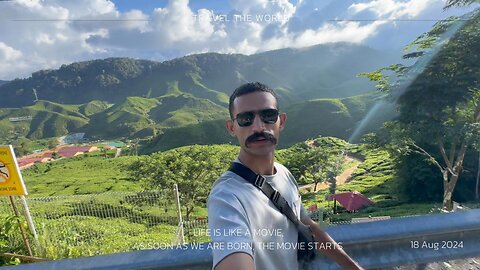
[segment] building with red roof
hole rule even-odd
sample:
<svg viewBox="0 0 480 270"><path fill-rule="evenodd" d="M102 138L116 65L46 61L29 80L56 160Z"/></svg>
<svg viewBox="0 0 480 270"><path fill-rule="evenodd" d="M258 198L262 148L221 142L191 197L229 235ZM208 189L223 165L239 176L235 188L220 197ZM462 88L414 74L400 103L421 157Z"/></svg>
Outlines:
<svg viewBox="0 0 480 270"><path fill-rule="evenodd" d="M94 146L64 146L53 150L49 150L34 154L25 156L17 159L20 168L23 169L31 167L34 164L38 162L42 162L42 163L51 161L53 158L53 153L57 153L59 157L65 157L65 158L77 156L83 154L87 152L99 151L99 148Z"/></svg>
<svg viewBox="0 0 480 270"><path fill-rule="evenodd" d="M83 153L88 152L98 151L99 150L98 147L92 146L64 146L66 147L62 147L57 150L58 155L62 157L72 157L83 154Z"/></svg>
<svg viewBox="0 0 480 270"><path fill-rule="evenodd" d="M40 162L42 163L47 162L51 160L51 158L45 157L35 157L31 158L31 157L29 158L22 158L17 160L18 165L20 168L21 169L29 168L30 167L36 163Z"/></svg>

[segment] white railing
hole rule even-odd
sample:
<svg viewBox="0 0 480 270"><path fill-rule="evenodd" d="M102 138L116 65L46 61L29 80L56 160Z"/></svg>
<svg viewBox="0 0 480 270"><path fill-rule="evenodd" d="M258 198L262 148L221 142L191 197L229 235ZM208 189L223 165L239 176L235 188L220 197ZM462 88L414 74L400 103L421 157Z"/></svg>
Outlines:
<svg viewBox="0 0 480 270"><path fill-rule="evenodd" d="M325 228L357 262L366 268L373 268L390 267L409 264L419 264L480 256L480 209L451 213L419 216L345 225L332 226ZM44 270L69 269L81 270L146 269L154 270L199 269L212 269L212 254L207 242L201 245L184 245L176 247L161 247L157 249L90 257L36 263L12 267L4 267L5 270L23 270L40 269ZM338 265L319 256L316 260L312 262L313 269L341 269Z"/></svg>

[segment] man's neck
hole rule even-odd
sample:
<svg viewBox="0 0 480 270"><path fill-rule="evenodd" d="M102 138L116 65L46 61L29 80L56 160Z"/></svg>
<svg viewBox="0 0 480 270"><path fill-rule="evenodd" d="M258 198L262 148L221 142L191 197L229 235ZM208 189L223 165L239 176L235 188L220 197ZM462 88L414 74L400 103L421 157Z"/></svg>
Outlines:
<svg viewBox="0 0 480 270"><path fill-rule="evenodd" d="M274 164L274 155L273 151L270 155L264 156L254 156L247 153L243 151L240 151L238 158L242 164L246 166L256 173L262 175L272 175L275 173Z"/></svg>

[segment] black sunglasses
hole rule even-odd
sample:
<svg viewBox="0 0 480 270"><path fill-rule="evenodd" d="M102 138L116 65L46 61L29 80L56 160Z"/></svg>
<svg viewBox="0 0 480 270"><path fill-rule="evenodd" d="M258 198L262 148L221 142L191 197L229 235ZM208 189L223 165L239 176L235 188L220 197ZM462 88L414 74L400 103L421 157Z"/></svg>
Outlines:
<svg viewBox="0 0 480 270"><path fill-rule="evenodd" d="M254 121L256 113L257 114L259 115L261 120L266 124L273 124L277 122L279 114L279 111L276 109L262 109L264 110L254 111L250 111L238 113L236 117L232 120L236 120L239 126L242 127L246 127L252 125Z"/></svg>

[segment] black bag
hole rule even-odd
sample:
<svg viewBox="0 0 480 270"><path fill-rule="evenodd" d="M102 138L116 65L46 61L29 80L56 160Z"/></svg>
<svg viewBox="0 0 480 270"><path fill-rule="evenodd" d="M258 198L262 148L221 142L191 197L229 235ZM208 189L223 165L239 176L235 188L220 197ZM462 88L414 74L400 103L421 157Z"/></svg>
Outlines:
<svg viewBox="0 0 480 270"><path fill-rule="evenodd" d="M316 252L316 247L314 238L311 229L307 226L303 224L299 224L297 225L298 233L298 239L299 247L297 251L297 257L298 261L302 261L307 262L311 261L315 258Z"/></svg>
<svg viewBox="0 0 480 270"><path fill-rule="evenodd" d="M282 195L266 181L264 177L260 175L258 175L250 169L242 164L237 162L233 162L229 169L229 170L243 178L250 183L261 190L279 210L283 214L292 222L296 225L298 232L298 242L297 257L298 261L305 262L313 260L316 254L316 247L314 238L311 229L300 221L296 215Z"/></svg>

